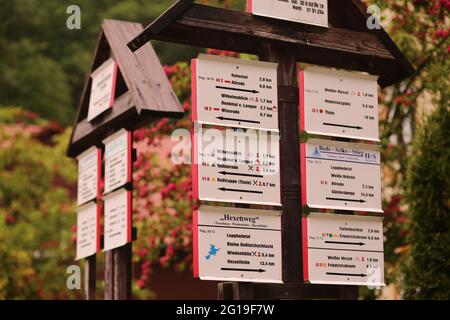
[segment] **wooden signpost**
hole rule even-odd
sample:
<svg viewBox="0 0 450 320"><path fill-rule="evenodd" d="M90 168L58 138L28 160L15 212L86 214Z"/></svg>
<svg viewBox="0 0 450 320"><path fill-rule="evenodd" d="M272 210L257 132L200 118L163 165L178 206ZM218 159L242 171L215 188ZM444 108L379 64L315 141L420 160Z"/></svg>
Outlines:
<svg viewBox="0 0 450 320"><path fill-rule="evenodd" d="M138 54L132 54L125 45L143 30L141 24L111 20L104 20L102 26L90 71L87 76L67 153L71 157L79 157L78 214L77 259L85 258L89 254L85 270L86 278L86 299L96 299L96 252L100 250L100 224L101 208L104 208L104 219L103 249L105 253L105 299L131 299L131 242L135 237L131 216L132 164L133 160L132 143L132 130L162 117L178 118L183 116L183 110L151 45L147 44ZM104 196L100 188L102 178L104 182ZM102 164L102 149L104 149L104 160Z"/></svg>
<svg viewBox="0 0 450 320"><path fill-rule="evenodd" d="M368 30L366 24L368 17L359 0L308 1L297 3L286 1L250 1L248 8L251 13L247 13L195 4L193 0L179 0L128 44L131 51L136 51L151 39L258 55L260 60L277 64L277 108L280 155L281 222L282 284L234 283L230 287L227 282L220 285L219 297L237 299L268 298L275 299L290 298L332 298L357 299L357 287L317 284L306 284L305 281L317 282L321 276L306 264L302 256L302 226L299 124L307 131L333 136L378 140L373 108L362 111L363 105L374 106L375 97L371 96L368 102L352 99L338 99L332 96L323 101L311 95L332 83L332 89L347 90L329 79L321 81L317 87L311 87L311 78L306 72L300 96L297 80L297 62L369 73L378 77L378 84L383 87L403 80L415 71L384 30ZM242 113L242 107L236 94L232 101L216 92L217 86L225 87L212 80L234 81L230 76L230 69L219 72L219 66L213 66L214 70L198 71L201 58L193 64L193 98L194 120L218 125L244 127L244 122L218 118L223 117L220 102L233 103L227 111ZM368 191L363 194L353 186L336 178L337 185L332 188L330 198L334 191L345 192L358 192L368 206L357 207L363 210L367 208L380 212L379 185L379 174L374 174L367 183ZM346 109L357 110L349 115L350 125L353 121L364 129L339 131L335 127L322 124L342 120L341 110L325 100L346 102ZM309 123L308 116L313 119L313 109L329 110L327 119L323 118L321 123ZM207 226L197 229L206 232L218 223L214 216L196 215ZM249 90L245 94L254 93L254 83L239 81L243 83L227 83L226 87ZM218 274L200 264L200 250L197 258L200 277L213 277ZM348 88L349 93L359 90L374 95L374 81L371 77L370 86ZM368 161L375 161L373 167L379 169L379 154L371 151L364 153L363 158L369 155ZM330 208L326 202L322 208L336 209L356 209L356 206L334 205ZM207 92L197 90L196 85L206 85L215 86ZM350 153L341 154L342 147L335 147L339 157L350 157ZM344 163L335 165L350 168L353 173L353 164ZM227 279L230 274L223 272L216 278ZM383 268L379 256L373 266ZM352 80L343 79L342 84L353 86ZM304 101L301 116L299 110L299 101ZM309 194L319 192L314 188L307 190ZM349 254L344 259L360 258ZM261 198L251 204L256 208ZM262 122L258 116L253 119L241 118ZM383 278L379 277L376 284L383 283ZM361 284L350 280L346 284ZM218 246L210 250L217 253ZM320 26L308 26L304 24L315 24ZM318 159L324 163L329 159ZM197 242L201 241L199 231ZM199 150L194 150L195 157Z"/></svg>

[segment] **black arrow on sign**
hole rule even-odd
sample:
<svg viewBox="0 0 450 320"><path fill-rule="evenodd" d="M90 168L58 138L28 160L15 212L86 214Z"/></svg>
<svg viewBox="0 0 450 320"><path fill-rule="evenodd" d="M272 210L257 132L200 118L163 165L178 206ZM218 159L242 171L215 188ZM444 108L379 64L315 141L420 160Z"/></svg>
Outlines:
<svg viewBox="0 0 450 320"><path fill-rule="evenodd" d="M352 126L339 124L329 123L323 123L323 125L328 126L341 127L345 128L349 128L353 129L362 130L363 128L364 127L356 126Z"/></svg>
<svg viewBox="0 0 450 320"><path fill-rule="evenodd" d="M347 242L331 241L325 241L325 243L334 244L344 244L353 245L357 245L361 246L366 244L365 243L359 242Z"/></svg>
<svg viewBox="0 0 450 320"><path fill-rule="evenodd" d="M338 273L328 272L325 274L330 275L347 276L365 277L367 276L367 275L360 273L362 274L358 274L344 273Z"/></svg>
<svg viewBox="0 0 450 320"><path fill-rule="evenodd" d="M217 119L222 120L234 121L238 122L251 123L260 124L260 121L246 120L235 118L228 118L224 117L220 116L222 117L216 117Z"/></svg>
<svg viewBox="0 0 450 320"><path fill-rule="evenodd" d="M259 91L253 90L243 89L230 87L220 86L216 86L217 89L221 89L237 91L244 92L255 93L253 94L258 93L259 93Z"/></svg>
<svg viewBox="0 0 450 320"><path fill-rule="evenodd" d="M225 192L227 191L234 192L254 193L257 194L263 194L263 192L261 191L246 190L238 189L231 189L223 187L218 189Z"/></svg>
<svg viewBox="0 0 450 320"><path fill-rule="evenodd" d="M221 268L222 271L231 271L248 272L255 272L262 273L267 271L263 269L248 269L232 268Z"/></svg>
<svg viewBox="0 0 450 320"><path fill-rule="evenodd" d="M326 200L343 201L350 202L354 202L365 203L366 201L361 199L359 200L352 199L338 198L333 198L327 197Z"/></svg>
<svg viewBox="0 0 450 320"><path fill-rule="evenodd" d="M240 173L235 173L224 171L220 171L222 172L218 172L223 175L241 176L249 177L262 178L265 176L261 175L246 174Z"/></svg>

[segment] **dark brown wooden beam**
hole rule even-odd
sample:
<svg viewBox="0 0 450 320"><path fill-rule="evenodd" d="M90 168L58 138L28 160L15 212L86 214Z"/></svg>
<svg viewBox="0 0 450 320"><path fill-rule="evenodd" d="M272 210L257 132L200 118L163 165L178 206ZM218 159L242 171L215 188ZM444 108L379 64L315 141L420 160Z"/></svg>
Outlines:
<svg viewBox="0 0 450 320"><path fill-rule="evenodd" d="M258 54L257 49L262 42L288 44L291 50L295 51L298 61L314 64L351 70L364 71L381 76L379 82L380 86L386 86L399 81L411 75L413 70L409 63L405 64L404 57L392 41L388 42L380 34L369 30L364 31L333 26L330 22L330 28L323 28L297 23L256 16L248 13L197 4L188 4L186 0L183 6L179 4L176 11L170 9L151 24L138 36L127 45L134 51L151 39L222 50L230 50L243 53ZM360 12L356 12L358 21L364 17ZM352 2L346 1L345 6L355 6ZM335 25L343 25L337 19Z"/></svg>

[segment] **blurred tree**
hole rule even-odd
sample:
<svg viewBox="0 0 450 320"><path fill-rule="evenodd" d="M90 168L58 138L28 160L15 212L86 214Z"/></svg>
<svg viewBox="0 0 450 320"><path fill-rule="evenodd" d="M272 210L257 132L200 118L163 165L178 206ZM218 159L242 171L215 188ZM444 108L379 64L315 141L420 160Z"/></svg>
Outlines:
<svg viewBox="0 0 450 320"><path fill-rule="evenodd" d="M62 129L59 125L40 119L33 113L17 108L0 108L0 299L61 299L75 296L81 292L71 292L66 287L66 267L73 264L74 250L71 240L71 228L74 217L74 200L76 173L74 161L64 156L70 131Z"/></svg>
<svg viewBox="0 0 450 320"><path fill-rule="evenodd" d="M450 299L450 158L450 111L446 102L428 118L416 137L409 166L407 184L407 201L409 205L408 216L410 220L410 233L408 239L411 246L402 269L403 278L402 287L404 291L404 297L408 299Z"/></svg>

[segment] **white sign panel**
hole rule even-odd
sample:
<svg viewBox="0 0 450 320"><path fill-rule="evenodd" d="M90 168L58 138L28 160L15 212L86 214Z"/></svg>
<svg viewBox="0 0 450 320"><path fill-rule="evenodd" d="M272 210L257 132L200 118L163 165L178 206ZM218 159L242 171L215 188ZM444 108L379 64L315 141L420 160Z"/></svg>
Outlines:
<svg viewBox="0 0 450 320"><path fill-rule="evenodd" d="M118 188L123 186L132 180L131 152L132 148L132 132L122 129L103 141L105 148L105 175L104 192L105 194Z"/></svg>
<svg viewBox="0 0 450 320"><path fill-rule="evenodd" d="M123 246L131 241L131 192L125 189L121 189L117 191L107 195L104 198L104 210L105 214L104 227L104 251L106 251Z"/></svg>
<svg viewBox="0 0 450 320"><path fill-rule="evenodd" d="M317 134L375 141L379 141L378 94L377 77L369 75L339 71L322 68L309 67L305 71L301 71L299 76L300 94L301 130L313 134Z"/></svg>
<svg viewBox="0 0 450 320"><path fill-rule="evenodd" d="M100 248L99 225L100 213L98 205L94 202L90 202L90 203L78 208L77 215L77 230L76 253L76 260L88 257L94 255Z"/></svg>
<svg viewBox="0 0 450 320"><path fill-rule="evenodd" d="M324 27L328 27L328 0L311 0L307 1L299 0L247 0L247 11L255 15L268 17L285 20L307 24L320 26Z"/></svg>
<svg viewBox="0 0 450 320"><path fill-rule="evenodd" d="M78 163L78 175L77 198L77 205L81 205L91 200L96 199L100 191L100 187L99 185L101 178L101 150L95 147L91 147L77 157Z"/></svg>
<svg viewBox="0 0 450 320"><path fill-rule="evenodd" d="M279 134L250 129L245 132L241 129L235 130L231 129L223 130L201 128L194 133L193 146L193 188L194 198L202 200L238 203L249 203L267 205L280 205L279 145Z"/></svg>
<svg viewBox="0 0 450 320"><path fill-rule="evenodd" d="M302 190L302 204L312 208L378 212L382 212L381 201L381 184L380 153L377 146L320 140L310 140L305 144L301 144Z"/></svg>
<svg viewBox="0 0 450 320"><path fill-rule="evenodd" d="M90 121L107 110L114 106L114 102L115 86L116 82L117 70L117 63L112 59L110 59L105 62L91 74L92 81L89 105L88 114L87 120Z"/></svg>
<svg viewBox="0 0 450 320"><path fill-rule="evenodd" d="M384 270L383 225L382 218L346 215L312 213L307 218L303 218L303 268L305 280L316 284L335 284L358 285L380 286L384 285Z"/></svg>
<svg viewBox="0 0 450 320"><path fill-rule="evenodd" d="M194 213L194 276L204 280L245 281L253 282L282 283L281 219L281 212L275 211L256 210L216 207L200 207L199 211Z"/></svg>
<svg viewBox="0 0 450 320"><path fill-rule="evenodd" d="M192 91L193 95L192 120L204 124L212 124L233 127L261 129L272 131L278 131L278 107L277 64L265 62L261 62L232 58L227 58L201 54L198 59L192 61Z"/></svg>

